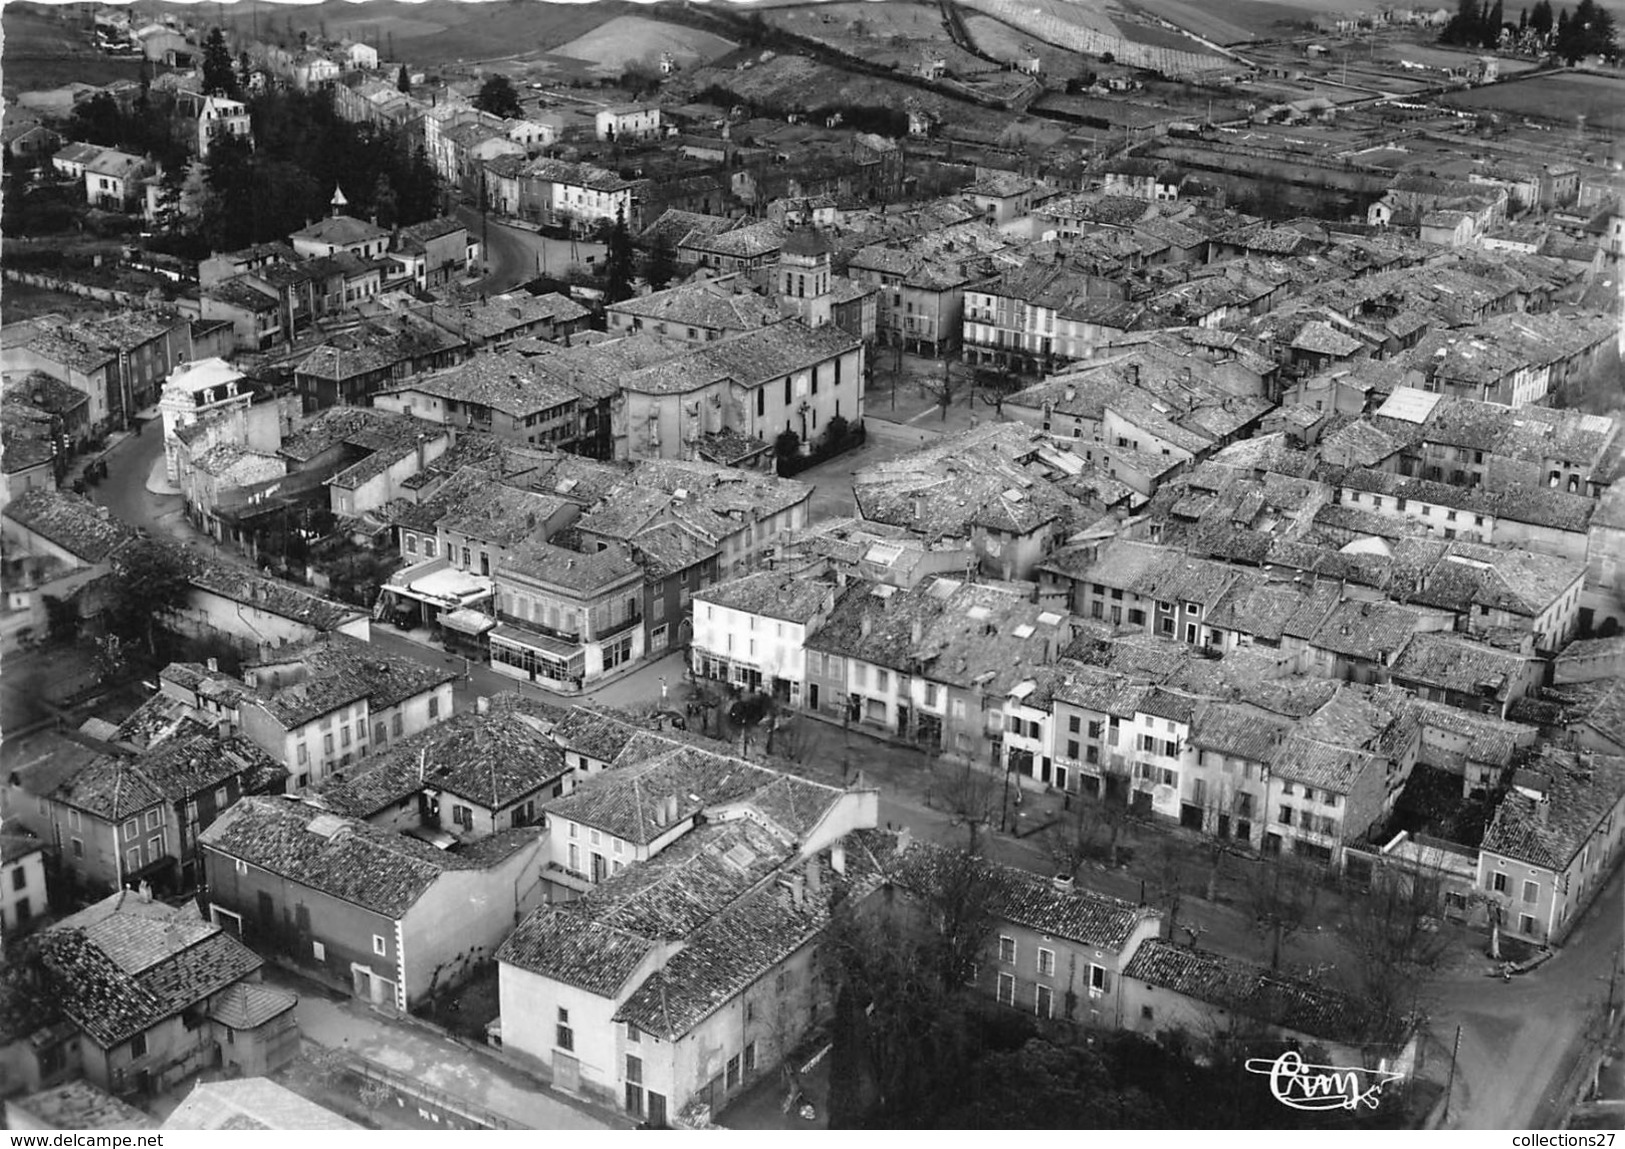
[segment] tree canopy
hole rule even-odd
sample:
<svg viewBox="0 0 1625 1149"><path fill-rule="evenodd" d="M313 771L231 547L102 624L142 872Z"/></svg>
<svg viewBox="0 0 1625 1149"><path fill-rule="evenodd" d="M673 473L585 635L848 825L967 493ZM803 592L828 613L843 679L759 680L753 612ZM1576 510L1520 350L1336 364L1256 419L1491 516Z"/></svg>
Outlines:
<svg viewBox="0 0 1625 1149"><path fill-rule="evenodd" d="M118 554L112 564L112 576L103 616L108 631L125 642L139 643L153 659L159 658L159 639L163 618L186 601L190 591L190 577L195 561L191 554L178 546L149 539L139 539Z"/></svg>
<svg viewBox="0 0 1625 1149"><path fill-rule="evenodd" d="M421 146L413 147L402 132L389 128L348 123L335 115L329 102L316 93L277 91L257 95L249 102L255 126L255 146L224 138L211 149L204 177L207 191L203 208L202 233L214 251L225 251L281 238L326 214L334 186L343 188L352 214L363 218L374 213L395 223L412 224L440 213L440 183Z"/></svg>
<svg viewBox="0 0 1625 1149"><path fill-rule="evenodd" d="M608 237L605 260L606 302L611 303L621 302L631 297L633 293L632 283L635 272L635 257L624 211L618 209L615 222Z"/></svg>
<svg viewBox="0 0 1625 1149"><path fill-rule="evenodd" d="M505 119L518 119L522 111L517 92L509 78L499 73L486 78L473 102L477 109Z"/></svg>
<svg viewBox="0 0 1625 1149"><path fill-rule="evenodd" d="M202 81L205 94L224 96L235 99L239 96L239 81L230 52L220 28L214 27L210 32L204 43L202 55Z"/></svg>

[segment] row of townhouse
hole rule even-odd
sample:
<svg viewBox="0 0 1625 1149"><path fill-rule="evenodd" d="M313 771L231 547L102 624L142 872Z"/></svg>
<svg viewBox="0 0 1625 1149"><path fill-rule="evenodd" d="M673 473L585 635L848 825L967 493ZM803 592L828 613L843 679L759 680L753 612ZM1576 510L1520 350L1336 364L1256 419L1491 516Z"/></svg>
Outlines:
<svg viewBox="0 0 1625 1149"><path fill-rule="evenodd" d="M488 158L480 169L485 204L495 212L550 227L567 227L576 232L587 232L602 224L624 221L627 227L641 230L637 183L595 165L545 157L527 158L509 153Z"/></svg>
<svg viewBox="0 0 1625 1149"><path fill-rule="evenodd" d="M440 217L391 231L342 214L343 197L336 192L333 215L292 233L287 244L273 243L215 255L200 263L201 317L231 324L239 348L264 351L278 344L293 342L299 333L320 321L377 301L384 293L400 288L434 291L462 278L477 262L479 245L456 218Z"/></svg>
<svg viewBox="0 0 1625 1149"><path fill-rule="evenodd" d="M379 610L400 624L439 626L451 639L468 636L470 654L489 655L494 670L508 676L572 690L690 641L692 596L721 577L750 569L778 542L805 527L811 490L802 484L709 464L645 463L629 469L578 461L572 467L583 474L556 479L549 493L493 482L481 467L461 467L418 502L393 512L402 557L410 564L383 586ZM571 548L557 545L550 538L567 527L578 539Z"/></svg>
<svg viewBox="0 0 1625 1149"><path fill-rule="evenodd" d="M199 833L207 918L125 891L41 937L37 954L50 991L6 981L7 1025L0 1048L7 1084L36 1090L78 1073L121 1095L161 1088L216 1056L245 1074L274 1071L297 1049L291 997L256 985L262 956L285 962L385 1012L406 1012L492 958L498 960L502 1043L509 1055L546 1066L551 1078L655 1125L696 1121L756 1083L829 1017L833 1004L818 965L819 947L840 905L889 914L894 900L868 896L888 887L926 908L950 852L876 830L876 790L817 783L736 758L724 744L663 732L624 715L581 707L565 712L510 694L388 745L360 769L304 801L249 795L234 800ZM1222 1008L1254 1014L1280 1039L1337 1036L1218 995L1147 960L1162 927L1158 913L1013 869L974 862L988 886L993 919L975 981L994 1002L1036 1016L1156 1034ZM202 669L173 668L176 689L145 727L208 718L230 731L248 689ZM107 948L116 986L86 984L82 943ZM61 1015L87 1040L55 1059L39 1038ZM115 1032L93 1006L112 991L127 1003ZM165 998L180 970L187 993ZM216 699L212 712L182 700ZM1223 962L1194 950L1186 961ZM148 931L139 953L124 944Z"/></svg>
<svg viewBox="0 0 1625 1149"><path fill-rule="evenodd" d="M1597 497L1611 485L1625 455L1625 440L1619 419L1539 406L1519 407L1399 386L1361 425L1381 434L1373 440L1370 467L1407 476L1496 491L1541 487Z"/></svg>
<svg viewBox="0 0 1625 1149"><path fill-rule="evenodd" d="M837 417L851 424L862 419L865 348L861 339L828 322L816 327L791 317L694 347L647 332L529 357L481 355L453 370L385 390L380 407L529 443L556 443L589 455L627 460L710 460L763 467L779 434L793 432L806 453Z"/></svg>
<svg viewBox="0 0 1625 1149"><path fill-rule="evenodd" d="M137 751L127 746L110 746L100 752L70 743L52 745L49 760L30 763L11 772L6 791L7 822L28 830L50 848L63 876L75 888L94 890L118 889L143 883L165 890L192 889L199 882L197 837L223 811L247 794L279 791L285 775L265 752L245 739L229 737L223 741L194 730Z"/></svg>
<svg viewBox="0 0 1625 1149"><path fill-rule="evenodd" d="M138 411L156 405L163 383L178 364L226 351L211 337L207 326L161 309L133 309L101 317L73 320L49 317L7 325L0 360L7 372L40 372L84 394L89 404L86 416L90 433L99 434L128 425Z"/></svg>

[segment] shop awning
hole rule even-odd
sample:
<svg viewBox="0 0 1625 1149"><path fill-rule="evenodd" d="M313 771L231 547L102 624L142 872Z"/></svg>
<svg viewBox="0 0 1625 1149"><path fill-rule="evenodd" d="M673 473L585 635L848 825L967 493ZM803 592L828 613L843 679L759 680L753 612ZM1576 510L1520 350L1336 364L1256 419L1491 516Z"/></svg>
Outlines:
<svg viewBox="0 0 1625 1149"><path fill-rule="evenodd" d="M434 560L400 572L392 577L384 589L429 605L453 610L471 606L492 596L493 586L490 577L477 575L449 566L442 560Z"/></svg>
<svg viewBox="0 0 1625 1149"><path fill-rule="evenodd" d="M493 641L528 649L556 661L566 662L585 653L579 644L568 643L509 624L501 624L492 633Z"/></svg>
<svg viewBox="0 0 1625 1149"><path fill-rule="evenodd" d="M441 614L438 620L443 627L466 634L474 636L482 635L496 626L496 620L481 612L465 608L461 608Z"/></svg>

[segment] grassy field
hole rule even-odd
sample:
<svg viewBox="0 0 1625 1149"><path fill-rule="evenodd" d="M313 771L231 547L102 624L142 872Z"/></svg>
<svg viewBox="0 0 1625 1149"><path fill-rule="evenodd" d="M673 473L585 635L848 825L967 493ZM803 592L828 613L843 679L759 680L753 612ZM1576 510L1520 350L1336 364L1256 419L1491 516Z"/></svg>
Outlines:
<svg viewBox="0 0 1625 1149"><path fill-rule="evenodd" d="M895 0L885 3L832 3L780 8L764 13L765 20L790 32L830 46L846 54L886 65L897 65L910 72L929 54L941 55L951 72L961 74L988 69L990 64L958 48L948 36L938 4L906 0Z"/></svg>
<svg viewBox="0 0 1625 1149"><path fill-rule="evenodd" d="M471 3L460 0L426 0L422 3L354 2L339 0L296 6L264 0L242 0L223 9L211 5L193 18L218 20L241 35L251 35L257 26L261 38L295 41L301 28L337 39L351 37L376 46L381 54L425 67L457 61L499 59L552 50L586 34L617 16L644 11L644 7L621 0L598 0L592 3L548 3L541 0L511 0L499 3ZM148 13L176 10L167 5L148 4L143 7Z"/></svg>
<svg viewBox="0 0 1625 1149"><path fill-rule="evenodd" d="M1050 77L1074 77L1087 69L1088 60L1075 53L1039 41L986 15L967 13L965 17L966 27L979 48L997 59L1010 60L1030 54L1036 54L1040 59L1044 75Z"/></svg>
<svg viewBox="0 0 1625 1149"><path fill-rule="evenodd" d="M640 16L622 14L553 50L553 55L578 59L590 64L593 71L605 74L618 74L629 64L641 62L653 66L658 64L662 50L670 52L682 67L693 67L721 57L736 48L732 42L698 29L666 23Z"/></svg>
<svg viewBox="0 0 1625 1149"><path fill-rule="evenodd" d="M1305 23L1320 15L1343 15L1349 6L1341 0L1295 0L1279 3L1268 0L1132 0L1132 6L1160 17L1221 45L1244 43L1252 40L1277 37L1302 31Z"/></svg>
<svg viewBox="0 0 1625 1149"><path fill-rule="evenodd" d="M1445 97L1445 102L1460 108L1495 112L1507 115L1559 120L1570 123L1580 114L1586 114L1589 126L1625 133L1625 81L1600 75L1564 73L1467 90Z"/></svg>
<svg viewBox="0 0 1625 1149"><path fill-rule="evenodd" d="M94 51L76 22L62 20L61 13L24 3L5 4L0 20L5 39L0 54L0 79L7 94L55 88L75 81L99 85L121 79L139 79L140 59L107 56Z"/></svg>

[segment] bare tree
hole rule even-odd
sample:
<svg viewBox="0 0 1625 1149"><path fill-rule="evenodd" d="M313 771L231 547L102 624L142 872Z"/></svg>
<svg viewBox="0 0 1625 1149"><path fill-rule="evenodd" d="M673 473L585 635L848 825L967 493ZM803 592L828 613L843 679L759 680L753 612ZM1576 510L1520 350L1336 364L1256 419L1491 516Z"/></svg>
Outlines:
<svg viewBox="0 0 1625 1149"><path fill-rule="evenodd" d="M1280 857L1265 859L1257 865L1246 886L1246 900L1257 930L1270 944L1272 969L1280 969L1283 946L1307 924L1318 903L1320 890L1320 870L1295 859Z"/></svg>
<svg viewBox="0 0 1625 1149"><path fill-rule="evenodd" d="M776 715L770 720L764 752L799 763L805 763L814 748L816 740L806 720L794 713Z"/></svg>
<svg viewBox="0 0 1625 1149"><path fill-rule="evenodd" d="M927 377L921 379L921 386L924 392L934 398L940 410L941 419L945 421L954 398L955 381L952 374L952 360L945 357L941 378Z"/></svg>
<svg viewBox="0 0 1625 1149"><path fill-rule="evenodd" d="M935 804L951 815L953 826L966 826L969 838L969 852L978 854L980 837L1001 812L1004 780L994 773L979 768L969 760L933 759L928 756L928 765L932 778L932 793Z"/></svg>
<svg viewBox="0 0 1625 1149"><path fill-rule="evenodd" d="M1178 914L1184 897L1187 864L1179 849L1178 842L1164 838L1153 855L1150 882L1157 904L1166 911L1169 940L1176 938Z"/></svg>
<svg viewBox="0 0 1625 1149"><path fill-rule="evenodd" d="M1119 846L1132 827L1145 821L1145 811L1135 805L1131 761L1112 754L1100 766L1097 794L1080 793L1071 797L1067 811L1044 831L1045 843L1060 873L1074 876L1083 863L1104 851L1108 866L1116 869L1120 863Z"/></svg>
<svg viewBox="0 0 1625 1149"><path fill-rule="evenodd" d="M1424 1016L1432 1002L1432 989L1453 946L1453 933L1441 927L1445 878L1437 869L1403 870L1384 866L1374 874L1371 888L1365 895L1350 900L1343 915L1342 931L1352 958L1355 987L1369 1008L1367 1040L1379 1043L1393 1042Z"/></svg>
<svg viewBox="0 0 1625 1149"><path fill-rule="evenodd" d="M1203 900L1218 902L1219 887L1227 857L1245 858L1250 856L1249 844L1234 837L1236 825L1243 821L1249 821L1251 796L1231 779L1221 775L1215 779L1204 779L1204 826L1208 828L1203 845L1209 864Z"/></svg>

